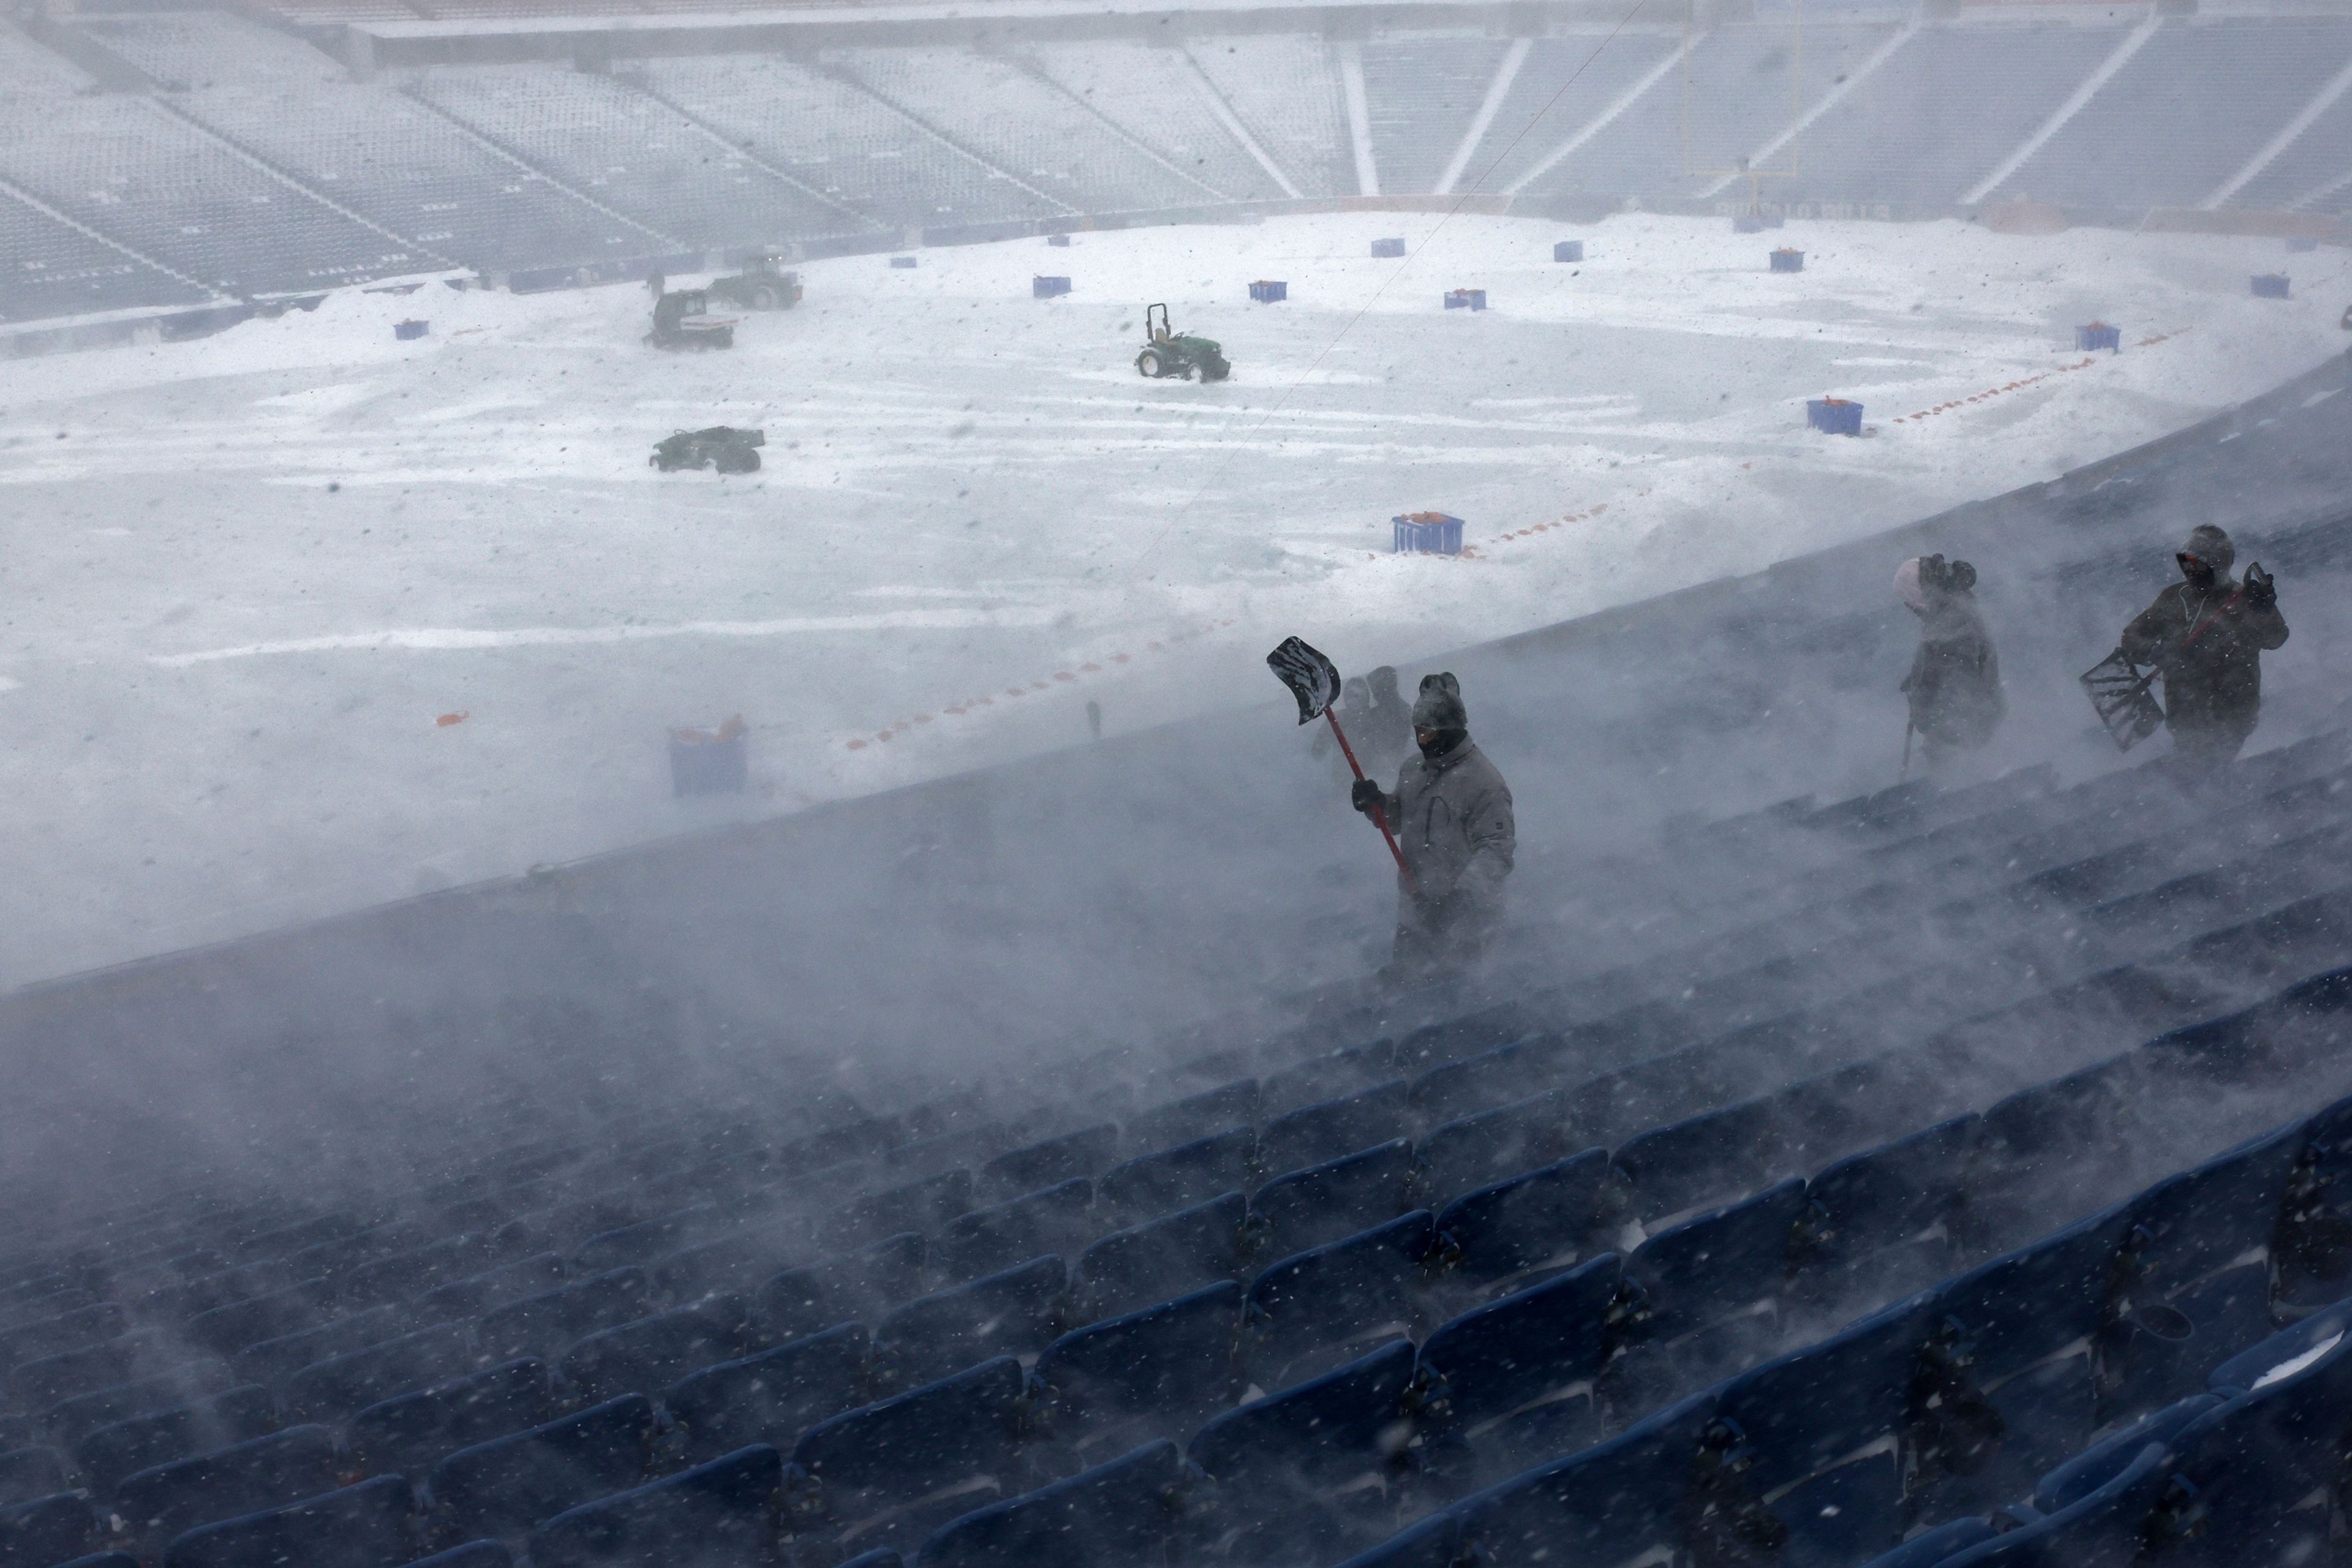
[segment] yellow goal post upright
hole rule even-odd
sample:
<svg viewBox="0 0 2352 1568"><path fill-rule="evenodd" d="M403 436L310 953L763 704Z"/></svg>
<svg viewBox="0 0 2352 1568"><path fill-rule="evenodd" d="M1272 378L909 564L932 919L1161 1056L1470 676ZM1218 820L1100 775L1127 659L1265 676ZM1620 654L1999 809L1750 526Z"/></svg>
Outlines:
<svg viewBox="0 0 2352 1568"><path fill-rule="evenodd" d="M1790 30L1790 115L1787 132L1767 142L1768 146L1777 144L1785 150L1785 159L1772 166L1757 167L1748 157L1740 157L1732 167L1706 167L1697 163L1693 136L1694 80L1691 59L1701 31L1697 12L1700 0L1685 0L1681 54L1681 100L1680 127L1684 174L1692 178L1713 176L1725 180L1746 179L1749 191L1748 215L1760 216L1760 182L1766 178L1794 178L1798 174L1800 134L1803 118L1802 53L1802 0L1792 0Z"/></svg>

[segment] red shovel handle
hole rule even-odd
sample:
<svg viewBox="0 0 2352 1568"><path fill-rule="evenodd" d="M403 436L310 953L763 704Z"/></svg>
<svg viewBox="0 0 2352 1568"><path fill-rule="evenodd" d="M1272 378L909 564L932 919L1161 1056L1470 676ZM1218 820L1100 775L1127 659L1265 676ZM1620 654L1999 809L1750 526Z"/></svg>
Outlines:
<svg viewBox="0 0 2352 1568"><path fill-rule="evenodd" d="M1370 816L1380 830L1408 889L1417 892L1417 884L1385 818L1384 808L1376 802ZM1324 714L1356 778L1360 781L1367 778L1332 710L1327 707Z"/></svg>

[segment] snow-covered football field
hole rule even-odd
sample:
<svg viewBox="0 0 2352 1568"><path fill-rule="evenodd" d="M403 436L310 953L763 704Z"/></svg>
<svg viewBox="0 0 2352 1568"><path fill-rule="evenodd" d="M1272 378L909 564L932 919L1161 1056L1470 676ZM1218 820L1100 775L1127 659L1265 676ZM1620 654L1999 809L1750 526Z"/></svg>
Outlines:
<svg viewBox="0 0 2352 1568"><path fill-rule="evenodd" d="M1725 221L1626 215L1582 229L1526 219L1352 213L928 250L912 271L871 256L808 264L800 310L743 319L733 353L669 355L642 346L649 300L635 287L526 298L430 286L411 297L355 293L202 341L0 363L0 986L574 858L732 817L772 814L1086 739L1091 700L1108 733L1276 693L1260 660L1271 642L1297 631L1352 667L1417 657L1762 564L2039 479L2178 427L2342 352L2345 252L2287 253L2280 240L2092 230L2008 237L1962 224L1806 223L1741 237ZM737 713L751 724L751 790L741 798L673 800L664 731ZM1158 300L1234 361L1231 383L1143 382L1132 370L1144 304ZM763 472L656 474L647 449L672 430L721 422L766 429ZM1428 508L1467 519L1467 559L1391 557L1390 517ZM1864 439L1810 435L1803 400L1832 393L1865 404ZM2076 353L2074 326L2099 318L2123 328L2121 355ZM2294 300L2251 299L2250 273L2291 273ZM1451 287L1485 288L1485 313L1440 308ZM1068 273L1069 298L1033 300L1034 273ZM1286 279L1288 303L1252 306L1247 283ZM1766 269L1775 244L1807 252L1801 275ZM1369 258L1379 235L1406 237L1407 260ZM1580 266L1549 260L1557 237L1586 241ZM431 334L396 342L392 324L415 314Z"/></svg>

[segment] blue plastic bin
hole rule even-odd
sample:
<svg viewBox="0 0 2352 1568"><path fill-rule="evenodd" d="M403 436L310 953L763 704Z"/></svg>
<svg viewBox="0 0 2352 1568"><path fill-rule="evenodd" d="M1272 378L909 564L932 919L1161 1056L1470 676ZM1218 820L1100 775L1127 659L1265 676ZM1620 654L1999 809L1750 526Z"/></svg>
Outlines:
<svg viewBox="0 0 2352 1568"><path fill-rule="evenodd" d="M1268 303L1286 300L1286 280L1255 280L1249 285L1249 294L1253 301Z"/></svg>
<svg viewBox="0 0 2352 1568"><path fill-rule="evenodd" d="M889 268L899 269L912 269L918 266L918 258L912 255L896 255L889 258Z"/></svg>
<svg viewBox="0 0 2352 1568"><path fill-rule="evenodd" d="M1392 517L1393 537L1392 552L1419 552L1460 555L1463 546L1464 520L1442 513L1425 511Z"/></svg>
<svg viewBox="0 0 2352 1568"><path fill-rule="evenodd" d="M426 321L411 319L395 323L395 340L404 341L420 339L427 335L430 325Z"/></svg>
<svg viewBox="0 0 2352 1568"><path fill-rule="evenodd" d="M742 793L747 784L747 732L740 719L733 719L714 729L678 728L670 730L668 744L674 795Z"/></svg>
<svg viewBox="0 0 2352 1568"><path fill-rule="evenodd" d="M1562 240L1555 242L1552 254L1555 263L1580 262L1584 258L1582 242L1575 240Z"/></svg>
<svg viewBox="0 0 2352 1568"><path fill-rule="evenodd" d="M2252 279L2252 292L2254 297L2283 300L2290 297L2290 279L2286 275L2255 275Z"/></svg>
<svg viewBox="0 0 2352 1568"><path fill-rule="evenodd" d="M1863 405L1857 402L1832 397L1810 401L1807 405L1808 427L1832 435L1860 437L1862 430Z"/></svg>
<svg viewBox="0 0 2352 1568"><path fill-rule="evenodd" d="M1052 276L1037 275L1033 278L1033 296L1037 299L1048 299L1067 295L1071 290L1071 279L1066 276Z"/></svg>
<svg viewBox="0 0 2352 1568"><path fill-rule="evenodd" d="M2095 352L2101 350L2120 353L2120 329L2115 326L2095 321L2086 325L2077 327L2075 338L2077 350L2083 352Z"/></svg>
<svg viewBox="0 0 2352 1568"><path fill-rule="evenodd" d="M1402 237L1376 238L1370 244L1370 255L1377 258L1393 258L1404 257L1406 251L1405 241Z"/></svg>
<svg viewBox="0 0 2352 1568"><path fill-rule="evenodd" d="M1444 310L1466 309L1475 311L1482 311L1487 308L1486 291L1482 289L1465 289L1448 290L1444 298Z"/></svg>
<svg viewBox="0 0 2352 1568"><path fill-rule="evenodd" d="M1799 273L1803 270L1805 255L1802 251L1791 248L1777 248L1770 253L1770 270L1775 273Z"/></svg>

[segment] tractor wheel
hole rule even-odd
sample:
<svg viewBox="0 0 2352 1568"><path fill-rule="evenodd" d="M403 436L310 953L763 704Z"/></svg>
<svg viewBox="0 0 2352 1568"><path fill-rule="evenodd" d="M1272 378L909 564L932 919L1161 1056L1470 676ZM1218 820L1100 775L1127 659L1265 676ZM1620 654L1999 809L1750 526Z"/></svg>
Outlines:
<svg viewBox="0 0 2352 1568"><path fill-rule="evenodd" d="M1189 383L1199 379L1201 374L1199 365L1193 362L1187 362L1182 367L1181 374L1183 379Z"/></svg>
<svg viewBox="0 0 2352 1568"><path fill-rule="evenodd" d="M1203 375L1205 380L1222 382L1230 376L1230 364L1221 360L1204 367Z"/></svg>
<svg viewBox="0 0 2352 1568"><path fill-rule="evenodd" d="M768 286L762 285L751 289L749 302L751 308L762 310L770 310L777 308L778 297L774 289Z"/></svg>
<svg viewBox="0 0 2352 1568"><path fill-rule="evenodd" d="M1135 365L1142 375L1150 378L1159 378L1163 374L1162 362L1155 352L1148 350L1139 354Z"/></svg>

